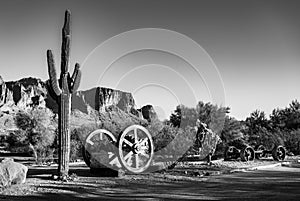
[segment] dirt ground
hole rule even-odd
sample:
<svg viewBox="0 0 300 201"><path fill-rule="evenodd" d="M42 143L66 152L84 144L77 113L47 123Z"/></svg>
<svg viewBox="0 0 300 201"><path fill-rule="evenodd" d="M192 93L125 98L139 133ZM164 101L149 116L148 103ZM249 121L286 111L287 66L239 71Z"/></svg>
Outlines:
<svg viewBox="0 0 300 201"><path fill-rule="evenodd" d="M85 165L75 164L71 165L70 174L75 173L77 176L74 181L65 182L55 181L50 176L56 172L56 166L37 167L31 166L29 170L26 183L22 185L16 185L0 190L0 200L43 200L64 199L64 201L73 200L168 200L246 200L299 200L300 192L298 189L300 185L300 168L291 168L283 167L272 160L255 161L246 163L237 161L232 161L226 162L220 160L214 161L214 165L208 166L203 163L185 163L179 164L174 170L161 171L158 173L151 173L139 175L127 175L120 177L114 177L102 176L91 174L89 170ZM269 165L267 168L253 171L248 170L256 166Z"/></svg>

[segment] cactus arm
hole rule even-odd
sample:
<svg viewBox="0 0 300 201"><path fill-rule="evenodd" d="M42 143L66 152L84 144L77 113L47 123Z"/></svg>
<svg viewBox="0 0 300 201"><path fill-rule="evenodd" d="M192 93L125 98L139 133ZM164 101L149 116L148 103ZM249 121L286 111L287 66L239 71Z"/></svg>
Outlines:
<svg viewBox="0 0 300 201"><path fill-rule="evenodd" d="M73 93L75 93L78 89L80 84L81 78L81 72L79 68L80 68L80 65L77 63L76 63L74 71L72 77L73 84L72 85L70 88L70 92Z"/></svg>
<svg viewBox="0 0 300 201"><path fill-rule="evenodd" d="M49 83L52 90L56 95L57 96L59 96L61 93L61 91L58 84L57 76L55 66L53 55L51 50L47 50L47 58L48 68L48 72L50 79L50 83Z"/></svg>
<svg viewBox="0 0 300 201"><path fill-rule="evenodd" d="M61 73L63 73L63 74L68 72L69 63L70 51L70 11L67 10L65 13L65 18L64 25L62 31L62 38L61 55Z"/></svg>
<svg viewBox="0 0 300 201"><path fill-rule="evenodd" d="M75 66L72 76L72 77L73 82L75 78L80 67L80 64L78 63L76 63Z"/></svg>
<svg viewBox="0 0 300 201"><path fill-rule="evenodd" d="M46 88L48 92L48 93L52 99L56 101L57 102L59 97L59 95L58 97L52 88L50 79L49 81L48 79L45 84L46 84Z"/></svg>

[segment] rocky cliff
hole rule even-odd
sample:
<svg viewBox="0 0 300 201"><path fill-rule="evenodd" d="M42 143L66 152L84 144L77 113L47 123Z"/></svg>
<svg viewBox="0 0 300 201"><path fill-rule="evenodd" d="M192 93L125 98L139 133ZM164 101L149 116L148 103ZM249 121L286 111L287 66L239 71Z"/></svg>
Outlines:
<svg viewBox="0 0 300 201"><path fill-rule="evenodd" d="M26 78L16 81L5 82L0 75L0 110L3 112L7 112L18 109L26 109L32 107L46 107L50 108L53 112L57 112L58 107L55 101L48 94L45 83L39 79L35 78ZM89 90L83 91L79 91L73 95L72 100L72 110L76 109L84 113L89 114L93 109L100 112L105 110L105 107L112 106L112 105L116 106L123 111L133 113L137 112L135 109L135 102L131 93L124 92L107 88L97 87Z"/></svg>
<svg viewBox="0 0 300 201"><path fill-rule="evenodd" d="M47 90L46 90L44 82L43 83L40 79L32 78L26 78L16 81L4 82L4 81L0 75L0 107L2 111L11 109L15 108L24 109L35 106L45 107L45 97L47 97Z"/></svg>
<svg viewBox="0 0 300 201"><path fill-rule="evenodd" d="M89 90L75 92L77 93L72 96L72 109L76 109L84 113L89 114L89 112L91 108L95 110L100 112L105 110L106 107L114 105L118 107L120 109L124 111L129 113L135 106L135 102L131 93L124 92L117 90L110 89L108 88L97 87Z"/></svg>

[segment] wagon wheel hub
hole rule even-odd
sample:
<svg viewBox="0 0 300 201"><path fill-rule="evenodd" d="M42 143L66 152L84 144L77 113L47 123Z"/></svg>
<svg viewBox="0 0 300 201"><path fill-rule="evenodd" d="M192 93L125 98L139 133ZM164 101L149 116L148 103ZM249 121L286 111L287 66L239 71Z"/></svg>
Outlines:
<svg viewBox="0 0 300 201"><path fill-rule="evenodd" d="M153 143L152 138L150 134L147 129L139 125L132 125L126 129L121 135L119 143L119 155L122 165L129 171L135 173L140 173L146 170L149 166L151 162L153 155Z"/></svg>
<svg viewBox="0 0 300 201"><path fill-rule="evenodd" d="M147 149L147 145L143 144L142 144L144 140L148 140L146 139L145 138L142 142L134 143L132 149L133 147L132 152L133 150L134 154L140 154L145 153Z"/></svg>

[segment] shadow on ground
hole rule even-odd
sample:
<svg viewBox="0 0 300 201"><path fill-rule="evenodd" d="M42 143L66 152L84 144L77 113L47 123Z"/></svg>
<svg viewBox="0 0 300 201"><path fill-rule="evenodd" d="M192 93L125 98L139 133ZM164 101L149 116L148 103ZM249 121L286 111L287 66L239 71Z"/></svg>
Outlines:
<svg viewBox="0 0 300 201"><path fill-rule="evenodd" d="M299 185L300 187L300 176L299 171L289 171L292 169L283 169L266 170L262 170L251 172L245 172L211 177L207 180L203 182L160 179L156 178L152 175L147 175L139 176L133 175L122 178L100 177L90 174L87 168L80 167L70 170L80 176L78 181L65 183L49 181L42 181L39 185L33 184L36 191L33 195L11 196L0 195L0 200L23 200L27 201L38 200L62 200L66 201L71 200L143 200L147 199L160 200L298 200L300 196ZM51 174L55 169L49 169L49 172L45 173L44 170L38 174L38 170L30 170L29 175L29 180L34 179L39 176L41 177L45 174Z"/></svg>

